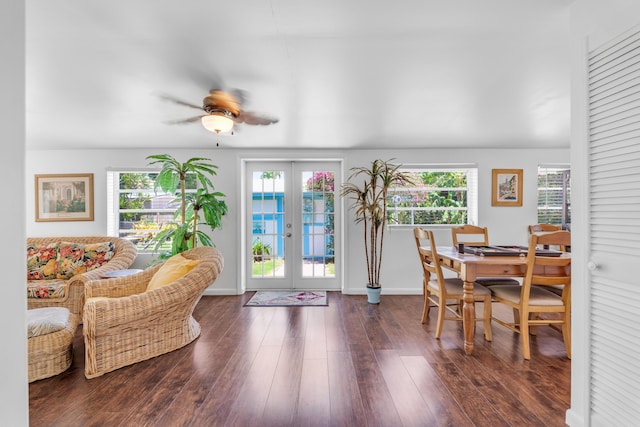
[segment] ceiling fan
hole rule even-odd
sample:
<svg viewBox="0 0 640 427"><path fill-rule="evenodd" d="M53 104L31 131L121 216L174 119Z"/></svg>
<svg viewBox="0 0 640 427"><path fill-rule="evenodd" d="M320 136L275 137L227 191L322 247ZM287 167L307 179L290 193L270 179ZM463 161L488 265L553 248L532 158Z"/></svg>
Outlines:
<svg viewBox="0 0 640 427"><path fill-rule="evenodd" d="M262 114L243 110L241 105L246 101L246 96L245 92L237 89L227 91L220 89L211 89L208 94L203 100L202 107L176 98L169 95L159 95L164 99L174 103L203 111L204 114L181 120L171 121L167 123L174 124L185 124L195 122L199 120L206 129L217 134L231 132L235 124L258 125L267 125L277 123L279 119Z"/></svg>

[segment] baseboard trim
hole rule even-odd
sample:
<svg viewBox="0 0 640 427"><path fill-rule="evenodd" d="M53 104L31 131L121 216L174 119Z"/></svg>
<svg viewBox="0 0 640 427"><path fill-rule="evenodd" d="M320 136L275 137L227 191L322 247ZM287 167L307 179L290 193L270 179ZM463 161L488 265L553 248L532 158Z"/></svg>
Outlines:
<svg viewBox="0 0 640 427"><path fill-rule="evenodd" d="M567 409L566 414L565 421L568 426L573 427L581 427L585 426L585 424L583 416L575 411L571 409Z"/></svg>

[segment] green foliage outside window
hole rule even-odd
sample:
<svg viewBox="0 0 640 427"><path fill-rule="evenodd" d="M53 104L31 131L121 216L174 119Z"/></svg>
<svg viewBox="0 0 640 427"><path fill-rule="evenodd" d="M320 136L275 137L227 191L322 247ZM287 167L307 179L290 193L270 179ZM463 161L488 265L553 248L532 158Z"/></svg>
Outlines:
<svg viewBox="0 0 640 427"><path fill-rule="evenodd" d="M153 188L153 181L147 173L121 173L119 179L119 188L122 190L141 190ZM150 196L141 192L121 192L119 196L119 209L144 209L146 204L151 200ZM144 215L143 213L134 213L126 212L121 214L121 220L126 221L140 221Z"/></svg>
<svg viewBox="0 0 640 427"><path fill-rule="evenodd" d="M468 179L467 172L457 171L431 171L423 172L415 171L410 173L411 178L414 185L410 187L395 187L390 191L387 201L389 215L394 218L397 224L408 225L453 224L464 224L468 222Z"/></svg>

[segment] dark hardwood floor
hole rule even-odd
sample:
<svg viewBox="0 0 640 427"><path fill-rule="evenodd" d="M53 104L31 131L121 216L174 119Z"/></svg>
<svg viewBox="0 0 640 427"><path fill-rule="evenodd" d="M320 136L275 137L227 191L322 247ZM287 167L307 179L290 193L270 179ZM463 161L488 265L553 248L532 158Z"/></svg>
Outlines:
<svg viewBox="0 0 640 427"><path fill-rule="evenodd" d="M74 342L74 362L69 370L57 376L30 384L30 426L452 426L564 426L565 412L570 403L570 361L566 357L560 333L549 328L539 328L537 336L532 338L532 360L525 361L521 358L519 336L494 323L494 341L486 342L478 326L475 339L476 350L472 356L464 356L461 323L445 322L442 340L434 339L435 309L426 325L420 323L422 296L382 296L381 305L368 305L365 296L351 296L330 292L328 307L243 307L253 292L240 296L203 297L193 315L202 325L202 334L195 342L174 352L88 380L84 376L84 348L81 326Z"/></svg>

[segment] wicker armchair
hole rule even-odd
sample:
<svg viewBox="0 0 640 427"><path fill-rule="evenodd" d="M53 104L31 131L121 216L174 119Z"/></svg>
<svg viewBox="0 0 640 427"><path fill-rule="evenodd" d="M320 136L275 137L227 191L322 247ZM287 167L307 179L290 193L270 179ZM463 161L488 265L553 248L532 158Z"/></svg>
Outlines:
<svg viewBox="0 0 640 427"><path fill-rule="evenodd" d="M185 258L199 260L198 264L189 272L177 280L160 288L147 291L147 285L162 263L136 274L123 277L93 281L89 282L86 287L87 300L85 304L83 316L84 325L83 329L85 346L85 378L94 378L114 370L173 351L190 343L200 335L200 326L192 316L193 310L207 287L213 284L223 269L223 257L217 249L210 247L199 247L182 253Z"/></svg>
<svg viewBox="0 0 640 427"><path fill-rule="evenodd" d="M114 243L115 253L113 257L107 263L96 269L80 274L74 276L67 280L67 291L65 297L61 298L27 298L29 309L48 307L65 307L74 315L81 316L85 297L84 291L86 283L91 280L100 279L103 274L107 272L129 268L135 260L137 255L137 251L134 245L129 241L118 237L100 236L66 236L62 237L37 237L27 238L27 246L42 246L58 242L69 242L87 244L97 243L110 241Z"/></svg>

